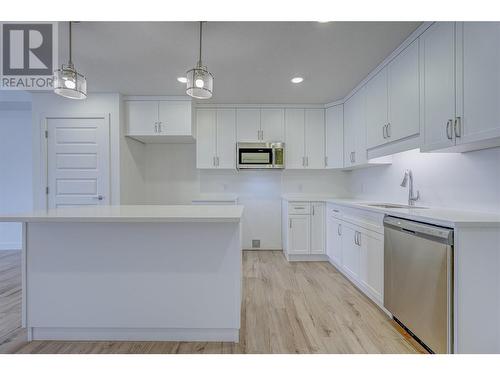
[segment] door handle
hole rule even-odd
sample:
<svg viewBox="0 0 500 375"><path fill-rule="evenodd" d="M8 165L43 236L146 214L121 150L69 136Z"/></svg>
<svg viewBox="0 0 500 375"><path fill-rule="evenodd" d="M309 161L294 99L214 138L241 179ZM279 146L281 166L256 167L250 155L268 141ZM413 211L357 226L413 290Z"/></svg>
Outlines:
<svg viewBox="0 0 500 375"><path fill-rule="evenodd" d="M459 116L458 115L455 119L454 125L454 129L455 137L460 138L461 136L461 117Z"/></svg>
<svg viewBox="0 0 500 375"><path fill-rule="evenodd" d="M102 195L98 195L92 198L96 199L94 200L98 200L100 201L104 200L104 196Z"/></svg>
<svg viewBox="0 0 500 375"><path fill-rule="evenodd" d="M453 136L451 132L451 126L453 121L454 120L450 119L447 121L446 128L446 134L448 139L451 140L452 140Z"/></svg>

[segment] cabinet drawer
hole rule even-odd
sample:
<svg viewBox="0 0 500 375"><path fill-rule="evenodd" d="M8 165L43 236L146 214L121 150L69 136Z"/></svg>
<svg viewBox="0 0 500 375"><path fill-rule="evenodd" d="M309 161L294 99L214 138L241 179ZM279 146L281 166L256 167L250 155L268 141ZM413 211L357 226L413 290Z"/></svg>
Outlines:
<svg viewBox="0 0 500 375"><path fill-rule="evenodd" d="M311 206L309 202L289 202L288 211L289 214L302 214L306 215L310 214L311 210Z"/></svg>

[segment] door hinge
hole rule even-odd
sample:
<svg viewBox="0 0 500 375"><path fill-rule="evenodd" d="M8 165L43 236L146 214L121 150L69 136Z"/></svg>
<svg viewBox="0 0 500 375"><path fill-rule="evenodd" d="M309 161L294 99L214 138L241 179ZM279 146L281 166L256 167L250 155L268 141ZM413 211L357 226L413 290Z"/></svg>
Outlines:
<svg viewBox="0 0 500 375"><path fill-rule="evenodd" d="M45 190L45 191L48 196L49 192L49 187L47 186Z"/></svg>
<svg viewBox="0 0 500 375"><path fill-rule="evenodd" d="M48 138L48 130L45 130L45 138Z"/></svg>

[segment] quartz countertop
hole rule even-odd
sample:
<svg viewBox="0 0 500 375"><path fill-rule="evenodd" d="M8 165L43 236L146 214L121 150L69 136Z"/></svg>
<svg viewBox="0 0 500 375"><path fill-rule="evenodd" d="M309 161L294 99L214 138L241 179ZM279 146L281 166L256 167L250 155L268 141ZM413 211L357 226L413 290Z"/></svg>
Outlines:
<svg viewBox="0 0 500 375"><path fill-rule="evenodd" d="M116 206L93 206L70 208L61 208L35 211L29 213L10 215L4 215L0 216L0 222L239 222L242 216L244 207L240 205L122 205Z"/></svg>
<svg viewBox="0 0 500 375"><path fill-rule="evenodd" d="M283 200L300 202L311 201L319 201L359 209L385 214L411 220L449 227L469 226L500 226L500 214L436 207L429 206L417 203L417 207L422 206L427 208L388 208L368 206L368 204L377 204L390 203L401 204L396 202L384 202L370 201L358 199L351 199L330 197L323 195L311 195L288 194L281 196Z"/></svg>

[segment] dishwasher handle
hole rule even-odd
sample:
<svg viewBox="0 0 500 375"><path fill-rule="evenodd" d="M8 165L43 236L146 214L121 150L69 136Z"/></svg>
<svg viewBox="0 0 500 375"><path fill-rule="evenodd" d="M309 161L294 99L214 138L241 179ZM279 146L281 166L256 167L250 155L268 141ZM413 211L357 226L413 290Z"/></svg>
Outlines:
<svg viewBox="0 0 500 375"><path fill-rule="evenodd" d="M405 233L409 235L414 235L453 246L454 240L453 229L419 222L409 220L391 216L384 216L384 227L388 227Z"/></svg>

